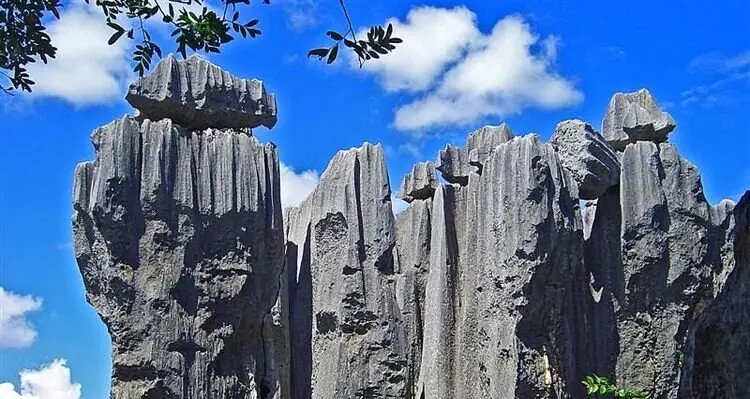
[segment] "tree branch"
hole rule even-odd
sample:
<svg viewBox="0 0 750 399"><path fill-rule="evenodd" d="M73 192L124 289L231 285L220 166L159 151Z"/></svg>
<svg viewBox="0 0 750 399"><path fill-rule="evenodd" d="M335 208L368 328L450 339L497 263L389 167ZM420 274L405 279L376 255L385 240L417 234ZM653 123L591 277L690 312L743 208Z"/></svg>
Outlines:
<svg viewBox="0 0 750 399"><path fill-rule="evenodd" d="M349 27L349 31L350 31L355 42L357 41L354 28L344 1L345 0L339 0L340 5L344 13L347 22Z"/></svg>

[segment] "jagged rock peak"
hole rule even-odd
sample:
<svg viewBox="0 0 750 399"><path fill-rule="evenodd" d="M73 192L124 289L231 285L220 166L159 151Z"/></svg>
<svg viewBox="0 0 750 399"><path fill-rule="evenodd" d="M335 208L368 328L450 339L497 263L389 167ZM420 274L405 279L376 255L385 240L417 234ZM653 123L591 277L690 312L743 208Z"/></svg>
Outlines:
<svg viewBox="0 0 750 399"><path fill-rule="evenodd" d="M177 61L173 55L169 54L159 63L151 74L139 78L130 85L126 99L145 118L156 120L167 118L184 127L192 129L217 128L254 128L262 125L271 129L277 122L277 109L274 95L267 93L262 81L255 79L241 79L195 55L183 61Z"/></svg>
<svg viewBox="0 0 750 399"><path fill-rule="evenodd" d="M338 152L330 163L312 194L297 207L287 210L287 266L296 272L290 277L292 335L293 371L293 398L334 399L363 398L404 398L407 378L407 342L395 293L395 223L390 200L391 193L382 146L365 143L362 147Z"/></svg>
<svg viewBox="0 0 750 399"><path fill-rule="evenodd" d="M436 161L436 169L440 171L445 179L449 182L464 185L468 184L468 178L473 173L477 173L481 174L482 166L489 155L497 146L506 142L513 138L513 132L507 124L503 123L498 126L485 126L475 131L468 136L466 145L464 147L446 146L445 150L441 150Z"/></svg>
<svg viewBox="0 0 750 399"><path fill-rule="evenodd" d="M639 141L652 141L658 143L667 141L667 136L677 126L671 115L661 110L655 99L648 90L642 89L632 93L616 93L610 101L602 126L602 134L604 138L614 149L619 151L623 150L627 144Z"/></svg>
<svg viewBox="0 0 750 399"><path fill-rule="evenodd" d="M87 298L107 326L112 338L112 398L125 399L170 398L249 398L290 399L286 279L283 269L283 235L279 189L279 166L276 146L260 143L253 137L227 130L192 131L171 123L170 119L138 121L128 116L95 130L92 139L96 152L96 161L79 164L75 172L73 229L75 254L87 292Z"/></svg>
<svg viewBox="0 0 750 399"><path fill-rule="evenodd" d="M404 176L398 196L398 198L410 203L416 199L427 199L432 197L439 184L434 163L429 162L419 162L414 165L411 171Z"/></svg>
<svg viewBox="0 0 750 399"><path fill-rule="evenodd" d="M580 120L568 120L558 123L551 141L559 156L561 163L573 176L578 186L579 198L589 200L597 198L603 194L609 187L619 183L620 171L620 164L614 151L590 125Z"/></svg>

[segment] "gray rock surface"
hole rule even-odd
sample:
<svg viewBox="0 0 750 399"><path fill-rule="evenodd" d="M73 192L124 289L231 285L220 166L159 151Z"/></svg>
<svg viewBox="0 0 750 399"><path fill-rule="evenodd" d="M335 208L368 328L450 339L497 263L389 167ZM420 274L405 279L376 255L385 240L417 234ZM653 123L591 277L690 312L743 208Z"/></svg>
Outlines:
<svg viewBox="0 0 750 399"><path fill-rule="evenodd" d="M430 251L432 198L423 200L414 200L407 209L396 217L397 229L397 236L396 259L397 269L396 292L398 305L403 317L408 345L407 368L407 390L405 398L415 398L420 369L423 345L422 344L425 326L424 321L426 278L429 271Z"/></svg>
<svg viewBox="0 0 750 399"><path fill-rule="evenodd" d="M419 162L413 166L411 172L404 176L398 195L398 198L410 203L416 199L427 199L432 197L439 184L436 171L434 164L427 162Z"/></svg>
<svg viewBox="0 0 750 399"><path fill-rule="evenodd" d="M622 172L619 188L613 187L598 200L585 247L585 268L591 279L591 286L578 292L580 297L586 290L596 294L587 306L588 322L584 330L589 338L587 346L583 345L581 368L603 375L615 376L619 385L646 389L659 398L740 397L744 395L718 396L708 388L716 385L697 375L696 362L704 364L706 354L697 355L696 333L706 321L705 310L721 305L712 305L726 290L735 262L726 245L737 242L732 230L732 203L723 203L715 207L710 206L704 196L700 177L695 166L679 156L674 146L642 141L626 146L622 159ZM740 367L736 377L748 377L748 372ZM729 301L744 301L736 291ZM741 389L739 385L729 383L733 389Z"/></svg>
<svg viewBox="0 0 750 399"><path fill-rule="evenodd" d="M496 146L508 141L513 137L513 133L508 125L504 123L498 126L486 126L479 129L470 134L465 147L457 147L449 145L439 153L435 168L440 171L444 179L449 182L464 185L468 184L468 178L472 173L481 172L483 163Z"/></svg>
<svg viewBox="0 0 750 399"><path fill-rule="evenodd" d="M563 166L570 172L577 183L580 198L590 200L598 198L609 188L619 183L620 167L619 161L615 153L598 133L587 123L577 120L568 120L558 124L550 141L556 150Z"/></svg>
<svg viewBox="0 0 750 399"><path fill-rule="evenodd" d="M750 351L750 191L746 191L736 206L726 218L730 232L728 242L731 246L730 270L721 286L714 293L716 299L709 305L702 309L691 332L685 354L685 373L680 385L682 397L702 399L714 398L723 399L750 397L750 387L747 383L750 372L750 366L747 362L747 355Z"/></svg>
<svg viewBox="0 0 750 399"><path fill-rule="evenodd" d="M170 53L159 63L151 74L139 78L130 85L126 98L129 103L140 112L140 117L153 120L170 119L175 123L189 129L226 128L242 129L263 126L271 128L276 124L277 118L276 100L273 94L268 94L262 81L255 79L241 79L195 55L183 61L176 60Z"/></svg>
<svg viewBox="0 0 750 399"><path fill-rule="evenodd" d="M542 143L536 135L514 137L506 125L482 128L470 135L464 147L448 147L439 154L437 165L419 162L404 179L401 195L410 205L394 219L390 184L381 146L368 144L337 153L312 194L298 206L281 211L277 148L229 127L224 116L253 115L234 101L243 96L236 79L195 57L181 64L168 57L153 74L132 87L151 87L136 98L156 104L143 118L123 118L96 130L92 136L97 160L77 166L74 190L74 248L89 300L111 332L113 345L113 397L120 399L189 398L327 399L370 398L444 399L583 398L581 379L592 373L607 376L621 386L645 390L658 399L749 397L750 309L750 191L735 205L729 200L712 207L705 198L699 171L665 140L674 123L646 91L614 96L604 123L604 140L581 120L560 123L550 143ZM216 101L229 90L228 106ZM439 185L435 170L449 182Z"/></svg>
<svg viewBox="0 0 750 399"><path fill-rule="evenodd" d="M279 188L279 170L277 150L272 144L261 144L252 137L229 130L188 131L168 120L139 122L127 116L95 130L92 136L97 160L78 165L75 175L73 224L75 253L87 291L87 297L106 325L112 337L113 374L112 398L124 399L169 398L290 398L286 279L283 267L283 234Z"/></svg>
<svg viewBox="0 0 750 399"><path fill-rule="evenodd" d="M602 124L602 134L605 140L616 150L620 151L624 149L627 144L639 141L650 141L658 143L667 141L667 136L676 126L674 119L667 113L661 110L653 97L648 90L642 89L632 93L616 93L611 100Z"/></svg>
<svg viewBox="0 0 750 399"><path fill-rule="evenodd" d="M287 211L287 264L297 270L296 283L291 290L293 336L300 338L291 344L295 359L293 371L295 398L343 399L347 398L404 398L406 393L408 345L403 320L396 298L395 223L390 201L391 193L382 147L366 144L360 148L338 152L322 175L318 187L302 204Z"/></svg>
<svg viewBox="0 0 750 399"><path fill-rule="evenodd" d="M561 166L551 145L541 143L535 134L511 140L496 147L484 161L483 173L470 175L466 186L445 185L438 189L432 203L429 271L426 284L423 347L416 397L435 398L497 398L567 396L580 391L574 379L575 364L563 304L574 269L580 266L582 253L574 248L582 224L576 213L577 202L570 194L574 182Z"/></svg>

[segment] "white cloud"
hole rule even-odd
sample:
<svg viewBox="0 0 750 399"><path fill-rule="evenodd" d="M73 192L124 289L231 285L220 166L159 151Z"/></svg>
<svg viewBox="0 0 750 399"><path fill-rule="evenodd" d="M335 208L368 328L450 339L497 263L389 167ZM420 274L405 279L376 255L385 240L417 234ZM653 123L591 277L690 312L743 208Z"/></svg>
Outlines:
<svg viewBox="0 0 750 399"><path fill-rule="evenodd" d="M399 152L408 154L412 156L413 158L418 159L422 158L423 156L419 145L411 142L403 143L398 146Z"/></svg>
<svg viewBox="0 0 750 399"><path fill-rule="evenodd" d="M467 124L488 116L504 117L530 107L553 109L574 105L583 100L583 94L577 90L572 82L555 71L554 64L561 40L553 34L541 39L520 16L510 15L498 21L490 34L482 34L477 27L475 14L464 7L445 9L430 7L419 7L410 11L405 22L393 20L395 34L405 40L392 53L376 62L366 63L365 70L376 75L387 91L425 92L420 97L396 109L394 124L398 130L419 131L435 126Z"/></svg>
<svg viewBox="0 0 750 399"><path fill-rule="evenodd" d="M535 52L533 46L539 43L539 37L533 34L529 26L519 16L509 16L499 21L489 35L483 37L460 62L445 73L440 84L435 90L397 110L394 125L401 130L417 130L442 125L466 124L487 116L501 117L520 112L527 107L554 109L576 104L583 99L583 95L575 89L574 84L551 69L556 56L559 39L552 35L541 41L541 48Z"/></svg>
<svg viewBox="0 0 750 399"><path fill-rule="evenodd" d="M463 6L447 9L424 6L414 8L407 14L406 21L391 19L386 22L394 25L394 35L404 40L392 53L376 62L365 63L364 70L378 76L384 88L389 91L407 90L418 91L429 88L447 65L458 60L464 54L467 47L481 35L476 26L476 15ZM367 31L360 31L357 36L365 37Z"/></svg>
<svg viewBox="0 0 750 399"><path fill-rule="evenodd" d="M296 206L309 196L318 184L320 176L316 170L307 170L297 174L292 168L280 162L280 191L282 207L285 208L292 206Z"/></svg>
<svg viewBox="0 0 750 399"><path fill-rule="evenodd" d="M695 58L687 68L693 72L706 72L712 75L712 81L683 91L680 95L680 106L685 107L692 105L698 105L706 107L723 104L731 103L733 95L731 92L736 89L744 90L744 86L750 83L750 50L733 55L723 55L719 53L708 53Z"/></svg>
<svg viewBox="0 0 750 399"><path fill-rule="evenodd" d="M38 334L26 319L26 314L32 312L40 310L42 305L42 299L33 297L29 295L18 295L8 291L0 287L0 348L24 348L30 346Z"/></svg>
<svg viewBox="0 0 750 399"><path fill-rule="evenodd" d="M741 69L746 67L750 67L750 50L732 55L727 55L719 53L710 53L699 56L692 60L688 67L691 71L722 72L727 72Z"/></svg>
<svg viewBox="0 0 750 399"><path fill-rule="evenodd" d="M118 42L111 46L106 43L113 32L106 24L102 12L93 5L87 5L80 1L70 2L63 10L60 20L55 20L49 24L48 30L52 43L57 49L57 56L46 64L39 62L29 66L29 72L35 83L32 96L43 96L60 98L79 106L104 103L121 98L130 70L128 45L130 41L123 37Z"/></svg>
<svg viewBox="0 0 750 399"><path fill-rule="evenodd" d="M289 28L294 31L303 31L317 25L318 16L317 1L315 0L278 0L280 1L273 3L281 5L287 17L287 23Z"/></svg>
<svg viewBox="0 0 750 399"><path fill-rule="evenodd" d="M71 382L71 375L70 370L66 365L66 361L62 359L57 359L50 364L37 370L24 370L20 372L20 390L16 391L13 383L0 383L0 398L5 399L79 399L81 395L81 384Z"/></svg>

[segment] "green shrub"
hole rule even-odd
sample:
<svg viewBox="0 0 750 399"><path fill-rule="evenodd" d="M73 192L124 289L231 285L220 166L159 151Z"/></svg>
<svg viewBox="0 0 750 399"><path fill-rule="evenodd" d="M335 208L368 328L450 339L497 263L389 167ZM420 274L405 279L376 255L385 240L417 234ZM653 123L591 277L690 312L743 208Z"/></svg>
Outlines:
<svg viewBox="0 0 750 399"><path fill-rule="evenodd" d="M644 391L620 388L609 382L608 378L595 375L588 375L581 383L586 387L588 397L599 396L606 396L629 399L646 399L647 395Z"/></svg>

